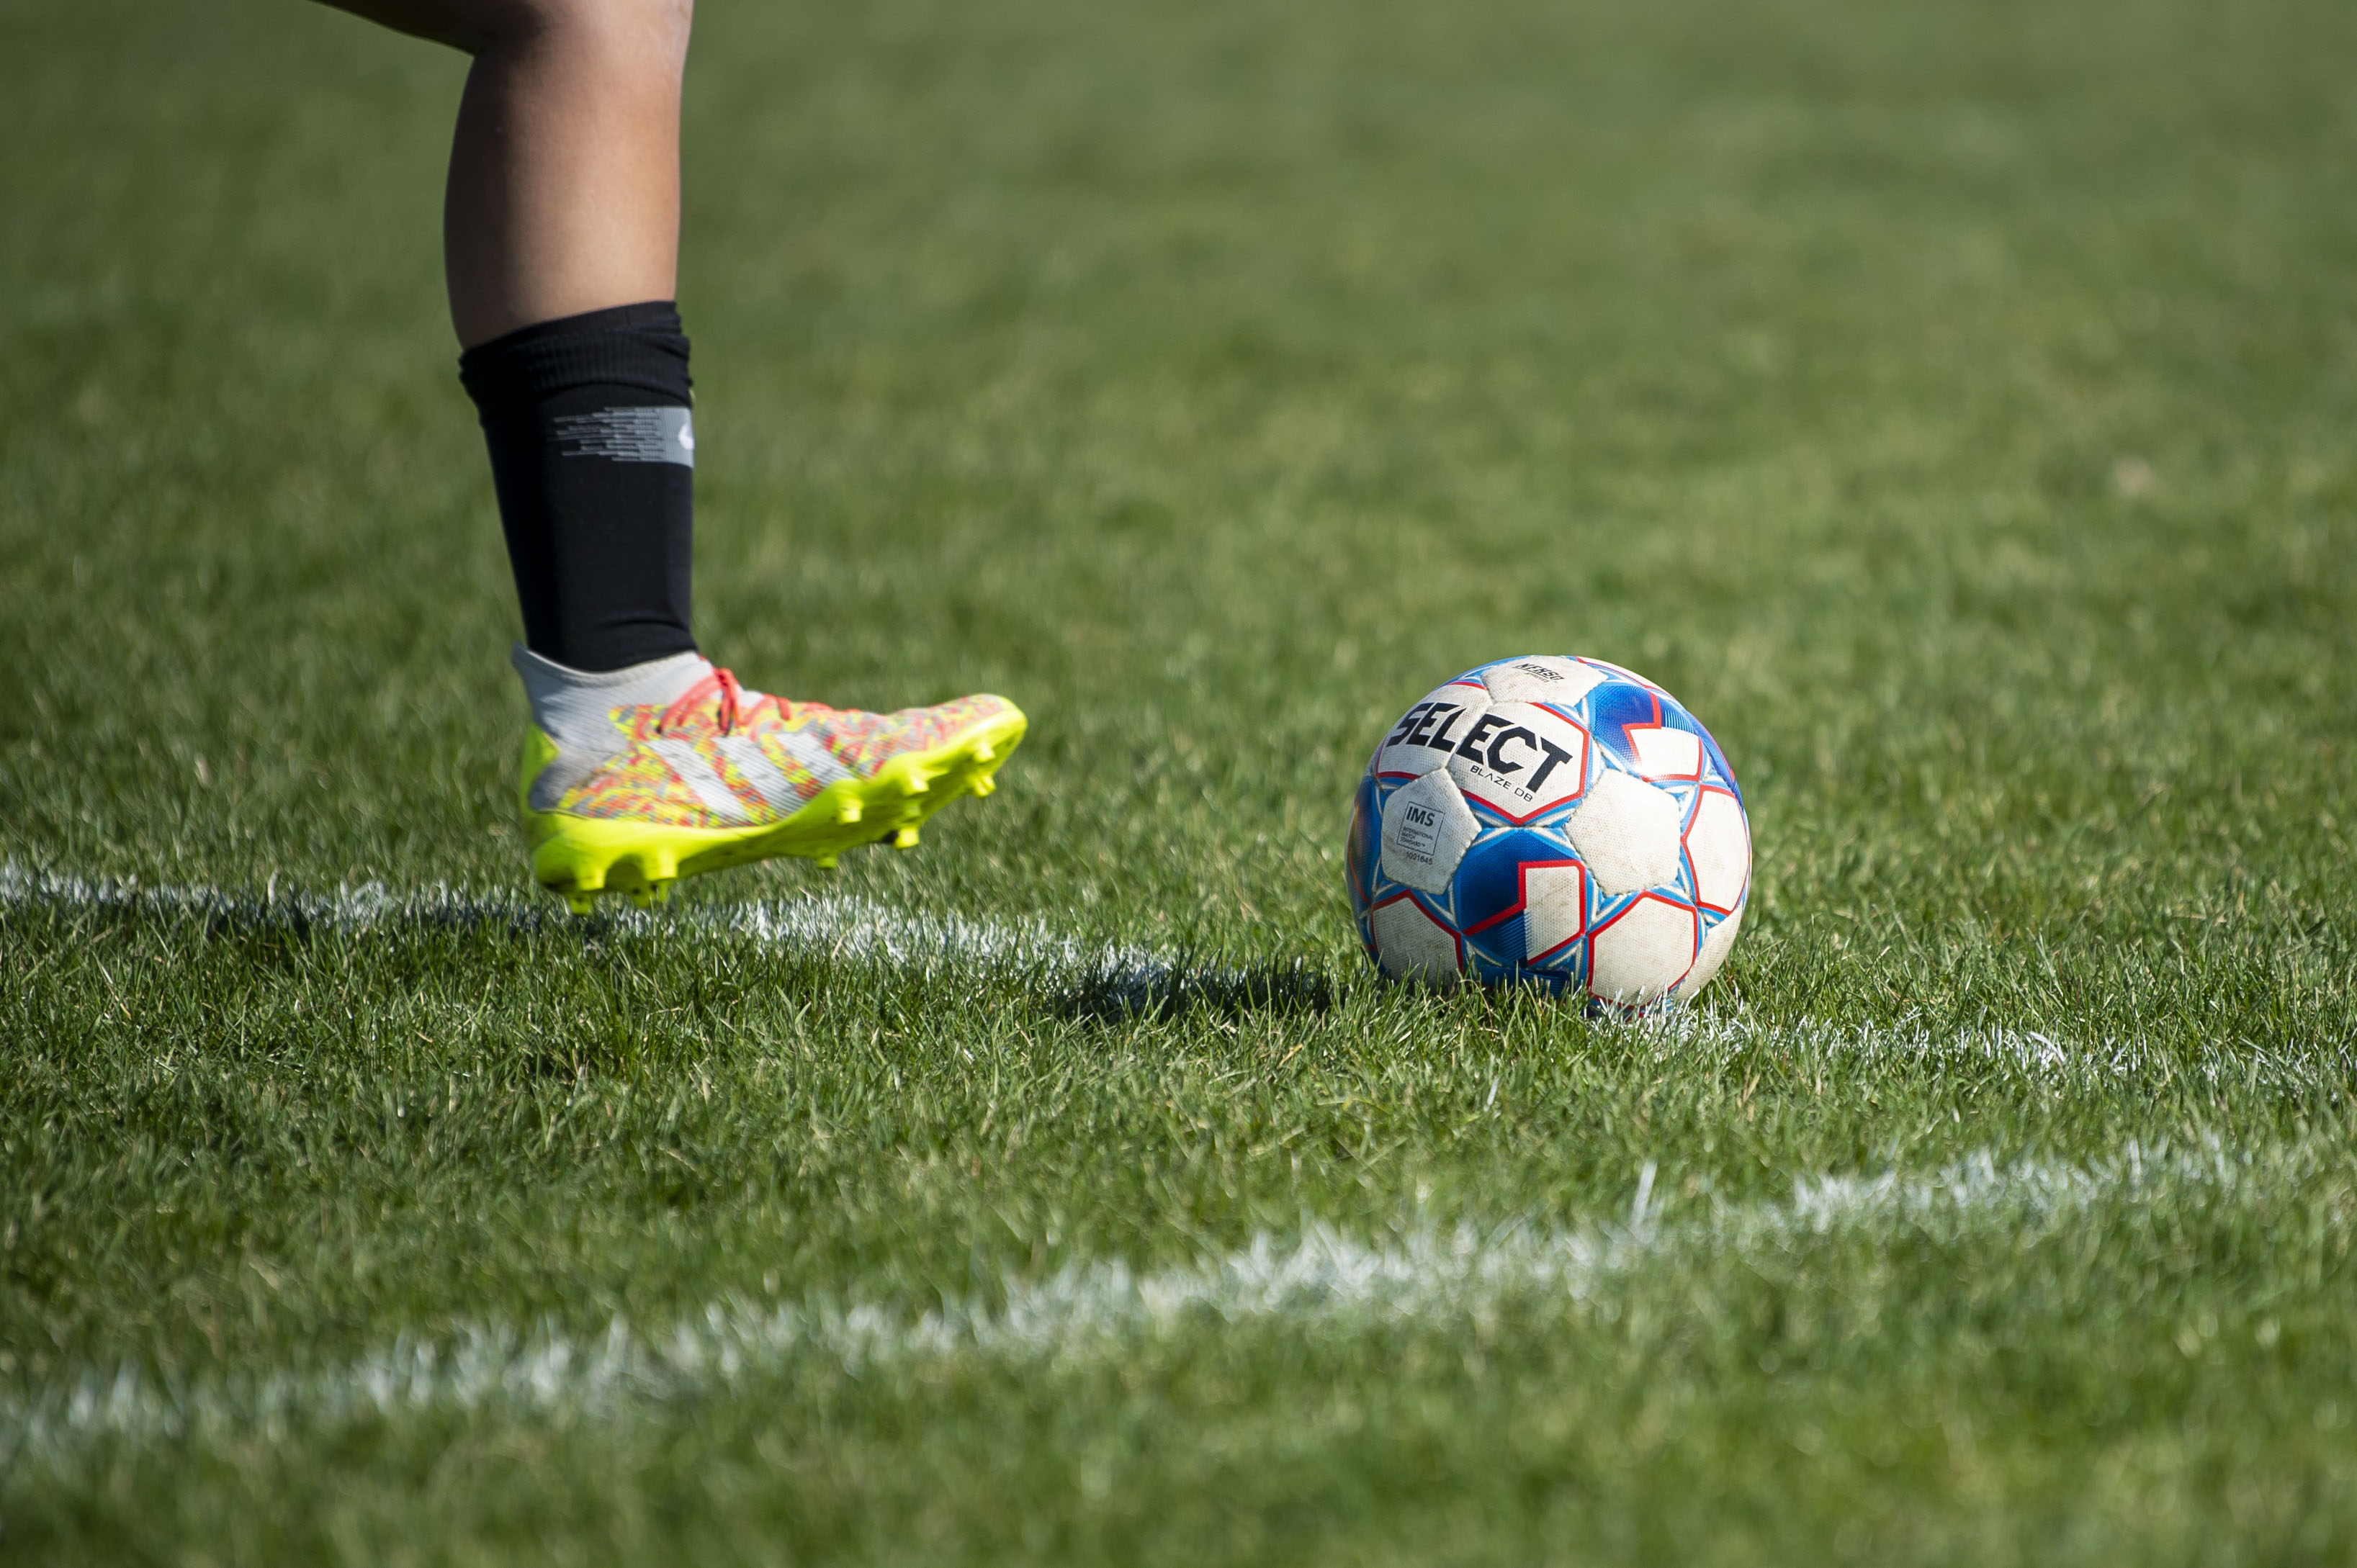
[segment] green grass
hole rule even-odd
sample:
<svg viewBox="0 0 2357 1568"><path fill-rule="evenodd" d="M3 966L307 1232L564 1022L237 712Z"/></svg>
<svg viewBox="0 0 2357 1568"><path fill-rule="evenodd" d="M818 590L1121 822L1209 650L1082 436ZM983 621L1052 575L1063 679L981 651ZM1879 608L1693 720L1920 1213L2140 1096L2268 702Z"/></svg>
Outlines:
<svg viewBox="0 0 2357 1568"><path fill-rule="evenodd" d="M946 814L917 852L709 877L672 914L574 924L528 893L508 801L521 703L502 658L515 625L483 461L441 312L434 220L461 61L303 5L0 2L0 1556L39 1562L2343 1563L2357 1555L2357 12L2319 0L1562 5L705 4L690 81L684 311L697 344L702 639L759 687L872 707L994 688L1034 720L997 797ZM1745 938L1689 1025L1611 1028L1530 997L1439 997L1374 983L1354 951L1339 873L1349 786L1381 728L1442 675L1522 650L1594 652L1661 679L1714 728L1746 784L1760 856ZM1389 1255L1412 1282L1150 1309L1121 1280L1213 1281L1260 1238L1271 1257ZM1014 929L1017 950L863 940L901 915ZM518 1372L580 1352L546 1389L450 1381L465 1348ZM446 1376L370 1403L354 1379L425 1348ZM1496 1272L1415 1286L1459 1240ZM391 907L324 918L321 901L373 883ZM627 1377L579 1371L621 1321Z"/></svg>

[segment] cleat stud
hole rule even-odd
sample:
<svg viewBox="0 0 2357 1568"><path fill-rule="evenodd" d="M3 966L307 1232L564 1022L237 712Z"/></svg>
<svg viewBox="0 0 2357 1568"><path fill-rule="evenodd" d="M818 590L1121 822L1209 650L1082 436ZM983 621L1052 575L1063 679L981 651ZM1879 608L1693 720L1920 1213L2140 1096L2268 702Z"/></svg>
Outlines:
<svg viewBox="0 0 2357 1568"><path fill-rule="evenodd" d="M833 872L837 868L838 859L836 855L830 854L815 857L814 865L821 870Z"/></svg>
<svg viewBox="0 0 2357 1568"><path fill-rule="evenodd" d="M640 909L647 909L652 908L656 898L651 888L642 886L633 888L629 891L628 896L631 903Z"/></svg>
<svg viewBox="0 0 2357 1568"><path fill-rule="evenodd" d="M855 797L845 797L838 805L836 818L839 823L855 823L861 820L863 813L861 802Z"/></svg>
<svg viewBox="0 0 2357 1568"><path fill-rule="evenodd" d="M638 862L640 874L645 882L650 885L668 882L677 877L676 856L664 849L641 854Z"/></svg>
<svg viewBox="0 0 2357 1568"><path fill-rule="evenodd" d="M675 879L669 879L654 883L651 888L651 902L655 905L663 905L667 904L676 885Z"/></svg>
<svg viewBox="0 0 2357 1568"><path fill-rule="evenodd" d="M916 846L920 839L919 830L913 826L906 826L898 830L893 838L893 847L899 850L904 850Z"/></svg>
<svg viewBox="0 0 2357 1568"><path fill-rule="evenodd" d="M593 893L602 890L606 885L608 865L592 864L578 866L572 879L574 886L585 893Z"/></svg>
<svg viewBox="0 0 2357 1568"><path fill-rule="evenodd" d="M977 797L985 797L993 793L996 788L995 779L986 774L975 776L971 784L971 792Z"/></svg>
<svg viewBox="0 0 2357 1568"><path fill-rule="evenodd" d="M571 912L576 916L587 916L593 914L596 907L596 897L592 892L574 891L564 895Z"/></svg>
<svg viewBox="0 0 2357 1568"><path fill-rule="evenodd" d="M994 759L996 754L988 741L982 741L974 744L970 752L972 758L976 761L986 762Z"/></svg>

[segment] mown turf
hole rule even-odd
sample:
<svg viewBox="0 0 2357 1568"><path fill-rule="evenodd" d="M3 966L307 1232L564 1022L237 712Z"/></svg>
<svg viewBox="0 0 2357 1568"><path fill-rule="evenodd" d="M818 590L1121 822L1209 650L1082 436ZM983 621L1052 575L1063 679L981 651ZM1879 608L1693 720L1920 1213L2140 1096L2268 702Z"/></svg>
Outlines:
<svg viewBox="0 0 2357 1568"><path fill-rule="evenodd" d="M697 345L702 637L757 686L870 707L995 688L1033 715L999 795L945 814L919 852L710 877L675 914L574 924L527 894L508 803L520 703L502 658L514 624L481 456L441 315L433 221L460 61L315 7L0 1L0 1555L60 1562L2346 1562L2357 1550L2357 109L2344 85L2357 15L2332 4L1704 4L705 5L690 88L684 309ZM1353 952L1338 873L1349 785L1382 726L1445 674L1525 650L1595 652L1661 679L1712 726L1745 782L1760 853L1747 933L1697 1020L1670 1031L1603 1026L1533 998L1436 997L1373 983ZM871 1309L905 1337L945 1303L983 1314L1114 1262L1168 1273L1329 1230L1378 1250L1458 1230L1620 1238L1626 1262L1577 1292L1535 1277L1424 1307L1194 1314L1016 1352L980 1337L867 1362L817 1344L615 1399L320 1400L392 1347L667 1331L727 1311ZM1784 1225L1796 1181L1885 1173L1932 1184L1985 1155L1997 1171L2088 1176L2085 1196ZM996 923L1022 941L874 947L863 908ZM762 940L745 913L834 897L834 939Z"/></svg>

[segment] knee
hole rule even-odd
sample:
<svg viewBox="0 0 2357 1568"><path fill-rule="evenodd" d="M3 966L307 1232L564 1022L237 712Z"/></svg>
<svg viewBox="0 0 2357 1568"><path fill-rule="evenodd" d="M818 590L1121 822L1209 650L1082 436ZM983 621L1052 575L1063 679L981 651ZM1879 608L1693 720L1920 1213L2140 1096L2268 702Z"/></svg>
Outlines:
<svg viewBox="0 0 2357 1568"><path fill-rule="evenodd" d="M564 13L563 25L572 28L592 30L600 42L651 62L661 60L683 65L692 21L693 0L536 0L544 8Z"/></svg>
<svg viewBox="0 0 2357 1568"><path fill-rule="evenodd" d="M476 49L550 46L587 47L606 58L635 67L678 71L684 64L693 16L693 0L468 0Z"/></svg>

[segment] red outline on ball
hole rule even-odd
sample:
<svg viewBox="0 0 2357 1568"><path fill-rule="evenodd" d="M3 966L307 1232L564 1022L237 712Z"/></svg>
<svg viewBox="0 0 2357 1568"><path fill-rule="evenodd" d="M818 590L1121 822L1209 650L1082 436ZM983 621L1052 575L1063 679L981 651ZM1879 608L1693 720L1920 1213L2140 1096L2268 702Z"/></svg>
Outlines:
<svg viewBox="0 0 2357 1568"><path fill-rule="evenodd" d="M1718 785L1704 784L1697 789L1681 832L1680 850L1685 866L1687 885L1693 889L1695 908L1723 916L1730 915L1742 905L1748 894L1751 873L1750 839L1748 819L1739 799L1733 790ZM1698 818L1704 796L1714 793L1723 795L1732 800L1745 832L1747 854L1742 886L1733 904L1723 908L1701 898L1698 875L1691 855L1690 834Z"/></svg>

